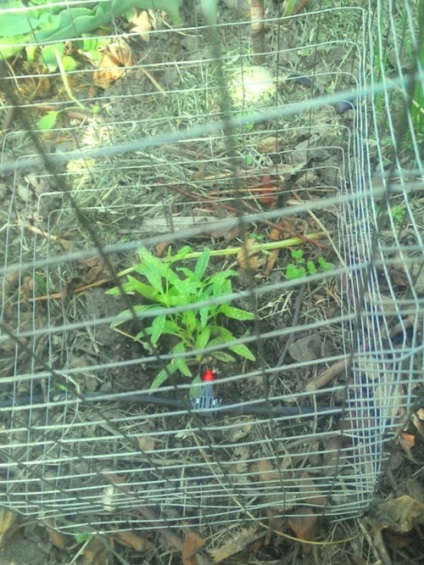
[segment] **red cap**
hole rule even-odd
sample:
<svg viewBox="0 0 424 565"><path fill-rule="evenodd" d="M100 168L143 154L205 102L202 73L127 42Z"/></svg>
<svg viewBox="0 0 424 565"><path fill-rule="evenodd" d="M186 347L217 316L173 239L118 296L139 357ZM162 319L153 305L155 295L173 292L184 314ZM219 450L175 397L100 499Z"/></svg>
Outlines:
<svg viewBox="0 0 424 565"><path fill-rule="evenodd" d="M212 382L216 379L215 378L213 371L209 369L208 369L203 373L202 380L204 382Z"/></svg>

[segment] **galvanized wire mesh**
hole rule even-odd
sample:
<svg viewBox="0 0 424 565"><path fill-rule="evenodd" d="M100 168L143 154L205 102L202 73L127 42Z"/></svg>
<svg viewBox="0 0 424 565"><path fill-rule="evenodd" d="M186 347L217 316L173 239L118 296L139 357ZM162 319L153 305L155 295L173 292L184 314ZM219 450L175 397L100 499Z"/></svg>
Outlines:
<svg viewBox="0 0 424 565"><path fill-rule="evenodd" d="M271 10L266 23L268 48L264 54L271 93L250 103L244 76L251 72L250 21L231 11L211 32L199 11L192 26L181 30L178 58L173 48L176 31L165 27L151 33L161 41L114 86L78 101L84 106L97 103L102 111L91 120L70 114L47 134L37 133L30 120L38 105L19 95L28 77L5 77L4 112L19 102L22 121L3 136L1 166L3 198L2 335L1 504L26 515L52 519L56 527L72 532L178 527L185 521L211 536L242 521L263 524L269 511L278 516L293 516L299 509L340 519L358 515L371 501L391 440L403 429L419 391L422 372L422 225L422 136L420 114L409 111L417 88L423 82L417 49L417 5L388 6L378 1L365 6L326 7L286 19ZM184 354L199 374L212 363L220 369L214 392L223 404L207 415L188 407L159 407L147 402L127 402L132 393L148 394L152 376L173 357L166 344L150 352L109 328L125 304L105 294L106 285L77 292L78 287L91 281L88 271L98 269L98 280L110 277L87 230L87 221L118 272L134 264L135 250L167 242L176 250L189 241L194 250L248 246L264 222L283 223L285 237L313 235L314 244L299 242L307 258L325 257L334 267L291 280L285 276L291 253L282 251L274 269L264 276L262 264L233 286L233 295L217 297L254 313L257 321L240 327L237 339L255 348L256 362L221 363L209 360L214 349ZM191 381L177 374L158 393L182 402L189 397ZM213 260L212 269L241 268L230 251ZM263 197L263 185L277 188L278 198L270 208ZM257 415L236 413L253 404L261 410ZM299 410L295 415L276 411L276 404ZM315 353L302 339L316 339Z"/></svg>

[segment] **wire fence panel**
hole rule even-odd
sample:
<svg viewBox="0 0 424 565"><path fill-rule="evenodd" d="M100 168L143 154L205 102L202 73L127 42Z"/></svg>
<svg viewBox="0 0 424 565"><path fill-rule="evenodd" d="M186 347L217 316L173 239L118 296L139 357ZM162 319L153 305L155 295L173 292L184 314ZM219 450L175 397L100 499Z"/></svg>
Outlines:
<svg viewBox="0 0 424 565"><path fill-rule="evenodd" d="M69 533L176 528L188 523L207 537L243 522L264 526L272 516L323 515L339 520L358 515L369 504L391 448L417 405L422 385L422 192L423 80L418 4L371 1L337 8L322 0L319 9L283 18L280 5L270 5L265 13L263 36L255 30L248 12L220 5L217 24L193 5L146 12L149 26L135 29L133 15L103 10L103 3L83 3L93 27L86 30L72 5L55 3L51 28L44 28L45 6L11 7L3 13L32 25L20 38L2 33L3 83L0 178L1 218L1 385L0 505L42 519ZM102 25L110 35L95 34Z"/></svg>

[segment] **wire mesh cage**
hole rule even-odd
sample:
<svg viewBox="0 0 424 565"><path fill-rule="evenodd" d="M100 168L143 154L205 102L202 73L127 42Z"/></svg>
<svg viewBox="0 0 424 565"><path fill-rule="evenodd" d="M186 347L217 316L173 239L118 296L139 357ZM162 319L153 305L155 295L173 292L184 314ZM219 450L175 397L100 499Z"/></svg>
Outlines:
<svg viewBox="0 0 424 565"><path fill-rule="evenodd" d="M95 21L89 30L82 27L75 2L52 3L50 28L44 26L47 8L39 3L4 8L4 18L21 18L22 34L1 32L3 133L0 172L2 274L1 329L1 505L29 516L37 516L67 533L178 528L188 523L208 539L246 523L263 526L270 519L302 514L324 515L336 520L358 515L370 502L392 441L406 427L412 408L419 404L422 376L422 221L423 49L417 4L373 1L341 6L322 0L318 9L286 16L280 3L270 3L262 19L239 3L223 3L216 13L191 3L129 2L131 8L159 8L145 13L147 27L108 2L82 2L80 7ZM104 25L108 35L96 33Z"/></svg>

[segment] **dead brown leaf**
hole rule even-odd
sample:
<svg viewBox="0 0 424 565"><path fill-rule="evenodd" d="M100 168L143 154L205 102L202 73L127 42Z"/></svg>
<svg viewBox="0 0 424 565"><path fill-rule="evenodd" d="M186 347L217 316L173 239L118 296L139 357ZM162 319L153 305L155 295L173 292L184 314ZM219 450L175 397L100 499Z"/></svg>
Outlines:
<svg viewBox="0 0 424 565"><path fill-rule="evenodd" d="M53 520L46 520L46 528L47 534L53 546L59 549L63 549L67 547L72 541L72 537L64 534L58 531L53 528Z"/></svg>
<svg viewBox="0 0 424 565"><path fill-rule="evenodd" d="M126 531L128 532L118 532L115 537L124 545L130 547L138 552L145 552L153 548L154 546L150 541L132 532Z"/></svg>
<svg viewBox="0 0 424 565"><path fill-rule="evenodd" d="M159 257L163 257L168 249L170 245L170 243L168 242L162 242L158 244L155 247L156 256Z"/></svg>
<svg viewBox="0 0 424 565"><path fill-rule="evenodd" d="M205 540L192 531L189 531L186 536L184 540L182 551L182 565L197 565L196 553L200 549L205 546L206 543Z"/></svg>
<svg viewBox="0 0 424 565"><path fill-rule="evenodd" d="M252 528L241 530L222 546L216 549L209 550L208 552L214 561L214 562L219 563L244 550L246 546L257 540L258 537L256 528L252 527Z"/></svg>
<svg viewBox="0 0 424 565"><path fill-rule="evenodd" d="M273 179L270 175L262 175L259 180L259 183L252 187L249 187L249 190L254 197L258 201L263 205L267 207L273 207L277 202L277 197L278 189Z"/></svg>
<svg viewBox="0 0 424 565"><path fill-rule="evenodd" d="M423 438L424 436L424 426L421 420L417 414L413 414L412 417L412 422L414 426L418 432Z"/></svg>
<svg viewBox="0 0 424 565"><path fill-rule="evenodd" d="M104 50L102 58L99 64L99 69L94 74L93 80L96 85L106 89L109 86L124 75L126 68L132 66L134 62L132 51L127 43L123 39L119 38L117 40L109 44Z"/></svg>
<svg viewBox="0 0 424 565"><path fill-rule="evenodd" d="M152 437L139 437L138 440L138 445L141 450L146 451L153 451L155 448L155 439Z"/></svg>
<svg viewBox="0 0 424 565"><path fill-rule="evenodd" d="M17 514L5 508L0 508L0 547L3 547L8 538L12 535L17 525L16 521L18 516Z"/></svg>
<svg viewBox="0 0 424 565"><path fill-rule="evenodd" d="M261 140L257 146L257 151L260 153L269 154L279 152L282 147L282 141L276 136L269 136Z"/></svg>
<svg viewBox="0 0 424 565"><path fill-rule="evenodd" d="M327 504L327 500L321 493L318 488L316 484L308 473L305 471L300 475L299 488L300 492L305 501L315 506L323 507Z"/></svg>
<svg viewBox="0 0 424 565"><path fill-rule="evenodd" d="M86 285L90 285L95 282L100 278L108 278L109 276L108 271L105 272L105 266L104 262L102 258L98 256L94 256L81 260L79 263L86 272L82 278L81 284Z"/></svg>
<svg viewBox="0 0 424 565"><path fill-rule="evenodd" d="M312 545L306 542L314 541L317 518L313 513L313 509L308 507L304 507L297 510L294 516L290 517L288 521L289 526L302 544L304 553L310 552L312 548Z"/></svg>
<svg viewBox="0 0 424 565"><path fill-rule="evenodd" d="M92 538L84 548L83 553L83 565L108 565L112 563L111 558L113 546L113 540L109 538L107 539L103 537L97 536L93 536Z"/></svg>
<svg viewBox="0 0 424 565"><path fill-rule="evenodd" d="M411 530L416 526L424 523L424 504L409 496L405 495L394 499L382 501L374 506L370 511L368 519L374 528L378 530L389 528L397 532L407 532Z"/></svg>
<svg viewBox="0 0 424 565"><path fill-rule="evenodd" d="M402 448L409 459L413 460L413 457L411 453L411 449L415 446L415 436L411 434L404 432L402 432L398 437L397 441Z"/></svg>
<svg viewBox="0 0 424 565"><path fill-rule="evenodd" d="M148 44L150 41L150 34L148 33L152 28L152 24L147 10L142 10L131 19L131 23L133 24L132 31L139 34L140 39Z"/></svg>
<svg viewBox="0 0 424 565"><path fill-rule="evenodd" d="M247 238L244 245L241 247L239 252L237 256L237 262L242 270L247 271L257 271L261 269L265 263L266 259L261 253L258 249L254 249L255 246L257 246L257 242L252 238Z"/></svg>
<svg viewBox="0 0 424 565"><path fill-rule="evenodd" d="M275 249L270 252L266 265L264 269L264 274L265 276L269 276L269 275L273 269L278 259L279 255L279 250Z"/></svg>

